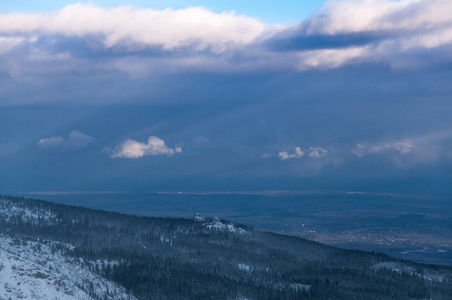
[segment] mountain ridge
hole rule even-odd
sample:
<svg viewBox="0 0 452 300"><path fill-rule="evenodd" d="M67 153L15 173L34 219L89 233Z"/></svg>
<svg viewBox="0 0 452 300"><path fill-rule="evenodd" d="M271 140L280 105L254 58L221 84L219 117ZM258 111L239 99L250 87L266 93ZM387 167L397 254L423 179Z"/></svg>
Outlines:
<svg viewBox="0 0 452 300"><path fill-rule="evenodd" d="M384 254L341 249L296 237L255 230L248 226L214 218L207 218L197 215L192 219L183 219L140 217L18 197L0 196L0 230L2 245L10 244L5 251L13 251L12 255L28 253L51 253L49 260L61 259L75 269L79 268L91 278L98 278L98 285L109 289L74 284L82 276L75 273L73 279L66 273L67 287L72 284L78 288L70 290L74 295L79 292L87 297L73 299L119 299L124 296L133 299L310 299L449 299L452 295L452 288L449 283L452 279L452 268L442 266L421 264L394 259ZM0 296L7 297L22 295L10 283L1 281ZM56 276L36 269L31 274L36 277ZM37 296L24 293L29 299L41 299Z"/></svg>

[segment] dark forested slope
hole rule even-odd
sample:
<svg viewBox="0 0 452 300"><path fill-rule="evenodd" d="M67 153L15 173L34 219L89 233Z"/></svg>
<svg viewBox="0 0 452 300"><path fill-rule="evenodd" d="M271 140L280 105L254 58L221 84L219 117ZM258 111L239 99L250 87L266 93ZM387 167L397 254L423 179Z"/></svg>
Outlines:
<svg viewBox="0 0 452 300"><path fill-rule="evenodd" d="M37 200L0 196L0 233L5 236L11 236L23 243L39 243L60 242L52 245L52 250L70 259L77 259L80 265L125 288L129 294L141 299L363 299L452 299L452 268L400 261L382 254L340 249L299 238L258 231L246 226L215 219L205 219L200 216L190 219L176 219L139 217L58 204ZM92 298L114 298L114 295L99 295L91 293Z"/></svg>

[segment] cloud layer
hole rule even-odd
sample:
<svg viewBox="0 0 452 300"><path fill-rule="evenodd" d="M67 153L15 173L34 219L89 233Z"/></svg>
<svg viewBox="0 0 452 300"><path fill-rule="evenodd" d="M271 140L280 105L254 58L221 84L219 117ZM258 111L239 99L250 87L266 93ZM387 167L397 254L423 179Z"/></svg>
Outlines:
<svg viewBox="0 0 452 300"><path fill-rule="evenodd" d="M278 158L282 161L292 159L309 158L303 160L310 163L315 161L322 167L329 164L336 166L341 166L345 163L352 163L357 160L361 162L376 160L380 162L386 161L398 168L409 168L421 164L431 164L440 161L450 161L452 157L451 151L449 150L452 142L452 130L446 130L422 135L409 137L397 140L397 139L370 142L366 141L359 142L355 144L333 144L325 148L320 146L307 148L304 152L300 147L296 147L293 153L282 151L278 153ZM263 154L261 158L271 158L272 154Z"/></svg>
<svg viewBox="0 0 452 300"><path fill-rule="evenodd" d="M66 139L60 136L54 137L43 138L38 141L38 146L45 148L59 147L78 148L83 148L96 141L95 138L75 130L72 130Z"/></svg>
<svg viewBox="0 0 452 300"><path fill-rule="evenodd" d="M329 69L351 64L382 63L397 68L418 68L452 62L452 21L449 15L452 10L452 2L441 0L364 0L360 1L328 1L318 13L299 23L290 25L269 25L250 17L228 13L217 14L199 7L177 10L167 9L163 10L141 9L124 6L113 8L103 8L88 4L73 4L55 12L26 14L22 13L0 14L0 72L7 72L12 78L28 74L86 72L119 72L140 77L164 72L168 73L193 71L200 72L250 72L292 70Z"/></svg>
<svg viewBox="0 0 452 300"><path fill-rule="evenodd" d="M182 151L181 147L170 148L166 146L164 140L154 136L150 136L147 143L143 143L133 140L129 139L125 141L120 145L116 146L111 155L111 158L140 158L144 156L164 155L168 156L172 156L176 153L181 153Z"/></svg>
<svg viewBox="0 0 452 300"><path fill-rule="evenodd" d="M440 159L450 159L449 145L452 139L452 131L448 130L400 140L378 143L359 143L351 150L357 157L361 158L378 155L386 157L392 160L396 165L405 167L415 165L421 163L428 163L437 161Z"/></svg>
<svg viewBox="0 0 452 300"><path fill-rule="evenodd" d="M201 51L209 48L215 52L222 52L229 45L237 45L250 43L263 33L267 26L255 19L243 16L237 16L232 13L216 14L200 7L196 7L179 10L166 9L164 10L140 9L124 6L113 8L102 8L89 4L82 4L78 3L66 7L55 13L25 14L17 13L2 15L0 19L0 33L7 35L47 35L73 37L94 38L106 48L115 48L121 51L130 52L153 47L157 47L166 50L175 50L183 48L190 48L195 51Z"/></svg>

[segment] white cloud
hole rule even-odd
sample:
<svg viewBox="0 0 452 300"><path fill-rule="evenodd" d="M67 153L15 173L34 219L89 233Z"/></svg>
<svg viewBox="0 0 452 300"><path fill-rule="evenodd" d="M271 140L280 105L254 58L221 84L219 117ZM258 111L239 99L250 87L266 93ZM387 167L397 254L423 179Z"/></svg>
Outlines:
<svg viewBox="0 0 452 300"><path fill-rule="evenodd" d="M363 0L361 1L351 0L345 1L329 1L323 6L319 16L312 18L307 29L308 34L320 33L332 35L364 32L397 31L414 31L435 29L452 24L450 13L452 10L452 2L443 0L402 0L398 1L388 0Z"/></svg>
<svg viewBox="0 0 452 300"><path fill-rule="evenodd" d="M420 164L434 163L441 160L448 161L452 160L452 152L450 151L452 144L452 130L446 130L422 135L412 136L397 140L396 139L377 142L361 142L354 144L341 144L335 143L325 147L310 147L304 151L300 147L296 147L293 153L283 151L279 152L277 156L281 161L300 158L307 156L312 159L303 159L303 167L314 169L318 171L327 166L338 167L351 160L368 158L370 159L385 160L391 162L398 167L407 168ZM268 158L273 157L269 154L263 154L261 158Z"/></svg>
<svg viewBox="0 0 452 300"><path fill-rule="evenodd" d="M395 141L376 143L358 143L351 151L357 156L361 158L370 155L384 155L393 161L397 165L403 167L414 165L420 163L425 163L437 161L442 157L448 157L448 148L452 139L452 131L450 130L443 131Z"/></svg>
<svg viewBox="0 0 452 300"><path fill-rule="evenodd" d="M111 155L112 158L139 158L145 156L162 155L171 156L177 153L181 153L182 151L181 147L170 148L166 146L164 140L154 136L150 136L147 143L143 143L133 140L129 139L124 142L116 147Z"/></svg>
<svg viewBox="0 0 452 300"><path fill-rule="evenodd" d="M82 148L87 146L95 141L95 138L75 130L73 130L66 139L60 136L55 137L43 138L38 141L37 145L45 148L62 146L70 148Z"/></svg>
<svg viewBox="0 0 452 300"><path fill-rule="evenodd" d="M295 150L295 152L290 154L287 152L283 151L278 153L278 158L279 156L280 160L284 160L296 158L300 158L304 156L304 152L302 151L300 147L296 147Z"/></svg>
<svg viewBox="0 0 452 300"><path fill-rule="evenodd" d="M310 147L309 150L309 156L315 158L320 158L326 156L328 154L328 150L325 149L321 147Z"/></svg>
<svg viewBox="0 0 452 300"><path fill-rule="evenodd" d="M284 160L304 157L305 153L300 147L296 147L294 153L289 153L285 151L282 151L278 153L278 158L279 156L280 160ZM309 147L309 149L308 156L312 158L320 158L325 156L328 154L328 150L322 147ZM264 154L263 158L267 158L272 156L269 154Z"/></svg>
<svg viewBox="0 0 452 300"><path fill-rule="evenodd" d="M13 34L20 35L28 34L61 35L69 37L99 37L104 47L109 48L116 48L126 51L140 50L147 47L160 47L166 50L173 50L190 46L192 50L199 51L210 48L215 52L221 52L230 46L250 43L262 34L268 26L254 18L234 14L233 12L217 14L200 7L193 7L179 10L167 9L163 10L141 9L124 6L113 8L103 8L90 4L77 3L67 6L55 13L36 13L32 14L14 13L0 15L0 34L9 35Z"/></svg>
<svg viewBox="0 0 452 300"><path fill-rule="evenodd" d="M56 12L40 13L18 13L0 14L0 71L8 72L12 78L28 74L109 72L114 73L118 71L133 77L141 77L164 73L193 72L243 72L324 69L340 68L345 65L368 63L384 63L396 68L413 68L441 62L448 63L452 62L452 21L450 17L452 2L444 0L403 0L399 1L383 0L341 1L328 1L319 12L302 22L286 26L265 24L257 19L232 12L214 13L202 7L194 7L177 10L170 9L158 10L127 7L103 8L90 4L72 4ZM307 48L274 50L270 45L275 40L287 38L288 31L293 34L289 39L306 42ZM89 51L77 52L78 48L89 49L96 55L90 55ZM321 44L316 48L316 41L326 39L327 43ZM142 55L151 50L153 55Z"/></svg>
<svg viewBox="0 0 452 300"><path fill-rule="evenodd" d="M334 48L305 51L301 51L299 67L302 70L313 68L336 68L348 63L377 62L387 63L396 68L400 67L419 66L420 64L417 57L406 57L407 52L415 54L418 50L446 47L452 47L452 20L449 15L452 10L452 2L441 0L403 0L399 1L385 0L348 0L344 1L327 1L318 14L314 15L302 24L303 32L307 37L314 36L334 37L347 36L368 39L365 46L354 46ZM442 58L451 61L452 56ZM424 64L432 62L427 59ZM430 53L430 58L436 56ZM400 62L401 58L404 62Z"/></svg>
<svg viewBox="0 0 452 300"><path fill-rule="evenodd" d="M267 153L266 153L262 155L261 158L266 159L270 158L273 156L271 154Z"/></svg>
<svg viewBox="0 0 452 300"><path fill-rule="evenodd" d="M44 138L39 140L38 145L44 147L52 147L65 145L67 143L65 139L60 136L56 137L54 137Z"/></svg>
<svg viewBox="0 0 452 300"><path fill-rule="evenodd" d="M378 154L385 151L391 150L396 151L401 154L406 154L411 152L415 147L414 143L412 141L406 140L407 141L390 142L375 144L363 143L355 145L355 148L351 151L359 157L362 157L368 154Z"/></svg>
<svg viewBox="0 0 452 300"><path fill-rule="evenodd" d="M369 51L364 47L349 47L351 48L337 49L325 49L308 51L304 51L299 54L300 61L299 66L299 70L304 70L316 68L325 68L330 69L339 67L354 60L359 60L368 55L369 55Z"/></svg>
<svg viewBox="0 0 452 300"><path fill-rule="evenodd" d="M9 36L4 37L0 36L0 55L2 55L12 50L24 42L24 39L19 37L7 37Z"/></svg>

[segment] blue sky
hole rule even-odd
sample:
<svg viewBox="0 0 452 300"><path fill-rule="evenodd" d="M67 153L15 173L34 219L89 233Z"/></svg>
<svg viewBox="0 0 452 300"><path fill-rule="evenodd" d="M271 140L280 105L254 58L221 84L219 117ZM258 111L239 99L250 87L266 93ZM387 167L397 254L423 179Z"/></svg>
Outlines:
<svg viewBox="0 0 452 300"><path fill-rule="evenodd" d="M223 0L206 1L200 0L196 1L184 0L168 0L164 1L142 0L132 0L128 1L116 0L97 0L95 1L76 1L80 3L92 3L102 7L113 7L126 5L143 8L162 9L170 8L175 9L180 9L195 6L201 6L218 13L235 10L237 14L244 14L248 16L256 17L267 23L292 23L297 22L309 16L319 8L325 0L289 0L281 2L267 0L255 1ZM66 5L75 3L74 1L60 0L56 1L54 0L32 1L18 0L16 1L11 1L2 4L0 11L5 12L13 12L18 11L23 12L50 11L60 9Z"/></svg>
<svg viewBox="0 0 452 300"><path fill-rule="evenodd" d="M0 18L0 192L7 193L38 191L209 191L330 189L387 192L451 194L452 166L452 87L450 83L452 68L452 23L448 12L452 10L452 3L446 1L390 0L344 1L331 2L299 1L278 6L270 1L245 2L145 1L126 2L134 7L123 7L119 1L78 2L45 1L32 5L20 1L4 5Z"/></svg>

